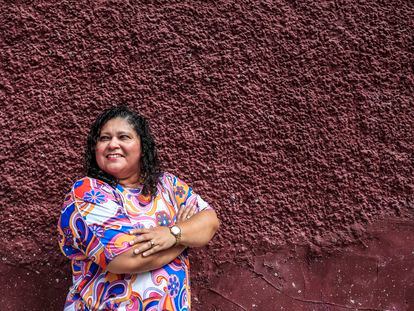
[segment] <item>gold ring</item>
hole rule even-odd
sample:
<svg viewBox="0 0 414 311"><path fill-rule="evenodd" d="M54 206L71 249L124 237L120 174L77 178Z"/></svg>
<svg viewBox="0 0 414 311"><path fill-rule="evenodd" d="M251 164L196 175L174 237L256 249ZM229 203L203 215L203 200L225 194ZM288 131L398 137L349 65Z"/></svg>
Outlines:
<svg viewBox="0 0 414 311"><path fill-rule="evenodd" d="M151 240L150 242L151 246L152 247L156 246L155 245L154 241Z"/></svg>

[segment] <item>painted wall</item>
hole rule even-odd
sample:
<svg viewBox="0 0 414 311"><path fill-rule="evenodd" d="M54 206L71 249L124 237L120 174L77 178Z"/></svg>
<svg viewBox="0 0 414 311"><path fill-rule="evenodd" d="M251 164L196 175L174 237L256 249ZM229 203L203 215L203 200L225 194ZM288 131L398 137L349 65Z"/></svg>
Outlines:
<svg viewBox="0 0 414 311"><path fill-rule="evenodd" d="M411 1L87 1L23 1L0 1L0 113L2 140L0 158L3 175L0 192L0 310L61 310L69 283L69 264L58 250L56 224L63 197L75 179L82 176L83 148L90 123L102 109L116 103L125 102L149 118L158 145L164 168L186 180L215 207L222 221L221 230L208 247L191 251L194 310L386 310L414 310L414 200L413 163L414 82L412 42L414 7Z"/></svg>

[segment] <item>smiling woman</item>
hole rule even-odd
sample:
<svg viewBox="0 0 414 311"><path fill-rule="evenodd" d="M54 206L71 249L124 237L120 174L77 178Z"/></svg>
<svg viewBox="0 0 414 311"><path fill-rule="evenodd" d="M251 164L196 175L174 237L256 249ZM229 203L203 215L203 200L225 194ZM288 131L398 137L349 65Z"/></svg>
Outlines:
<svg viewBox="0 0 414 311"><path fill-rule="evenodd" d="M188 247L199 247L208 243L218 228L219 222L213 209L183 181L171 174L159 171L157 152L145 118L123 106L109 109L103 112L92 125L88 138L86 150L86 177L76 181L65 199L58 225L60 236L59 245L64 255L71 259L73 275L73 283L68 294L64 310L190 310L191 304L190 293Z"/></svg>
<svg viewBox="0 0 414 311"><path fill-rule="evenodd" d="M115 118L110 120L102 127L95 150L96 156L96 161L99 167L105 172L118 178L118 182L127 186L134 187L139 179L140 173L141 143L140 137L136 133L133 128L127 120L122 118Z"/></svg>

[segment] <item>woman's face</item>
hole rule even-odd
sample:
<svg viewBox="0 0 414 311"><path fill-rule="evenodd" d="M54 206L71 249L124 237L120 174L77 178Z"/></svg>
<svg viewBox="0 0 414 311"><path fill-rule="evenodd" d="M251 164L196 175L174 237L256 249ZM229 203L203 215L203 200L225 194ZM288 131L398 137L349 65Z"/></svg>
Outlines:
<svg viewBox="0 0 414 311"><path fill-rule="evenodd" d="M128 121L122 118L115 118L110 120L102 126L95 148L96 161L100 169L118 179L121 185L132 185L138 182L140 175L141 143L142 141Z"/></svg>

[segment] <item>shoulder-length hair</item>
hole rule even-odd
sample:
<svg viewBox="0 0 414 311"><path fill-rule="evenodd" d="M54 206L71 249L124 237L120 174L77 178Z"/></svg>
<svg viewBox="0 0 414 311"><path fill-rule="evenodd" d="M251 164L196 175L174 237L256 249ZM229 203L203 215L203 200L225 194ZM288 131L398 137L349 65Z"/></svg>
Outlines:
<svg viewBox="0 0 414 311"><path fill-rule="evenodd" d="M105 110L99 115L92 125L88 134L85 155L85 167L86 175L90 177L99 179L109 184L115 188L119 181L113 176L101 170L96 161L95 149L102 127L110 120L116 118L122 118L129 122L141 140L141 145L142 151L140 176L143 181L143 185L142 194L147 195L155 196L157 191L157 185L160 174L159 163L155 142L149 128L148 121L142 116L131 110L126 105L112 107Z"/></svg>

